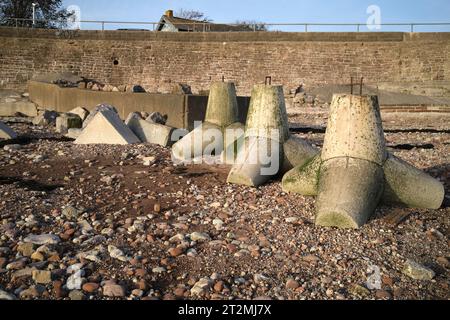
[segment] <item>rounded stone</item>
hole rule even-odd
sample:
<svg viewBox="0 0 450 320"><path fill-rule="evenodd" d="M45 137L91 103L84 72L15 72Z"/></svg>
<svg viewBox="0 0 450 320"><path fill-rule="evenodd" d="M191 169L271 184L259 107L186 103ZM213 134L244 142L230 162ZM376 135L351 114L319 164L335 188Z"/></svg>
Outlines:
<svg viewBox="0 0 450 320"><path fill-rule="evenodd" d="M82 290L88 293L92 293L96 292L99 288L100 287L99 284L90 282L92 283L86 283L82 286Z"/></svg>

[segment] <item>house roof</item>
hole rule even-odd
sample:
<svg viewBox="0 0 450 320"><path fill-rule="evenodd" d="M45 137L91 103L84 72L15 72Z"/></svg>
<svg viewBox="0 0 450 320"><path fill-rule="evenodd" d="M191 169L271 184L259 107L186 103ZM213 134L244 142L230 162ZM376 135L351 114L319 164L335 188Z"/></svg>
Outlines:
<svg viewBox="0 0 450 320"><path fill-rule="evenodd" d="M170 24L179 31L190 32L202 32L206 31L213 32L244 31L252 31L251 27L244 25L240 26L236 26L224 24L217 24L203 21L195 20L163 15L157 28L157 31L161 31L165 24Z"/></svg>

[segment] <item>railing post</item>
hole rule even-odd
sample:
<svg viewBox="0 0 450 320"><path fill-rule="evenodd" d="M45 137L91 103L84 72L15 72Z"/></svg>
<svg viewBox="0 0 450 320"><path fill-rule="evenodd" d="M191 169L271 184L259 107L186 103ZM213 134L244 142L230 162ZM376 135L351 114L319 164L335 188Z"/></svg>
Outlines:
<svg viewBox="0 0 450 320"><path fill-rule="evenodd" d="M16 28L18 28L18 20L16 17L15 22Z"/></svg>
<svg viewBox="0 0 450 320"><path fill-rule="evenodd" d="M305 24L305 32L308 32L308 24Z"/></svg>
<svg viewBox="0 0 450 320"><path fill-rule="evenodd" d="M360 32L360 24L357 24L357 32Z"/></svg>
<svg viewBox="0 0 450 320"><path fill-rule="evenodd" d="M106 30L105 29L105 23L106 22L102 21L102 31Z"/></svg>
<svg viewBox="0 0 450 320"><path fill-rule="evenodd" d="M414 30L414 24L411 24L411 31L413 34Z"/></svg>

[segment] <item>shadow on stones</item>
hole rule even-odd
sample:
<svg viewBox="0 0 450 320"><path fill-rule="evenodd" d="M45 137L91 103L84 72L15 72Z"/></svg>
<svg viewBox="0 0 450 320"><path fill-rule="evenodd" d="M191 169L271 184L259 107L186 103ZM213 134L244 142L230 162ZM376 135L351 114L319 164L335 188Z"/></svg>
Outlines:
<svg viewBox="0 0 450 320"><path fill-rule="evenodd" d="M405 150L409 151L415 149L423 149L428 150L433 149L436 147L432 144L399 144L397 145L392 145L387 147L388 149L401 150Z"/></svg>
<svg viewBox="0 0 450 320"><path fill-rule="evenodd" d="M27 189L33 191L39 191L50 192L62 187L64 186L62 185L52 185L44 184L34 180L25 180L21 178L17 177L4 177L0 176L0 185L9 185L16 184L20 188Z"/></svg>
<svg viewBox="0 0 450 320"><path fill-rule="evenodd" d="M17 144L20 145L26 145L40 141L64 142L72 142L75 140L70 138L64 137L42 137L44 138L32 137L22 136L15 139L5 140L0 141L0 148L2 148L7 145Z"/></svg>
<svg viewBox="0 0 450 320"><path fill-rule="evenodd" d="M411 129L385 129L384 132L387 133L450 133L450 129L433 129L429 128L421 129L409 128ZM300 127L291 127L290 130L291 133L306 133L325 134L326 132L326 127L319 127L321 126L313 127L304 127L298 126Z"/></svg>

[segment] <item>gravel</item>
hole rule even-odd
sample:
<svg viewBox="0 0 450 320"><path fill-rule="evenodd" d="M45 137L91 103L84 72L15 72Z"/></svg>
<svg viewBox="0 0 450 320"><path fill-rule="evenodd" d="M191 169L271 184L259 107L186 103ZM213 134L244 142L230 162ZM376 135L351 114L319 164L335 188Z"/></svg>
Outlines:
<svg viewBox="0 0 450 320"><path fill-rule="evenodd" d="M147 144L130 146L87 146L75 145L49 128L34 126L25 121L8 124L22 136L19 147L3 148L8 143L0 142L0 299L71 299L76 300L125 299L129 300L178 299L256 299L305 300L328 299L337 300L360 299L449 299L449 197L443 208L436 210L398 208L380 206L367 225L357 231L320 228L314 226L314 198L282 193L280 181L275 180L257 189L226 184L228 166L176 166L171 162L169 149ZM447 131L425 132L411 131L386 133L388 144L432 144L434 148L391 149L395 154L439 179L445 184L447 194L450 186L450 135ZM311 132L298 135L320 148L324 134ZM392 224L392 216L400 212L403 219ZM412 266L421 279L409 275ZM409 129L414 125L409 121L403 125ZM151 162L143 164L143 158L153 158ZM394 127L401 128L402 124L397 122Z"/></svg>

